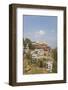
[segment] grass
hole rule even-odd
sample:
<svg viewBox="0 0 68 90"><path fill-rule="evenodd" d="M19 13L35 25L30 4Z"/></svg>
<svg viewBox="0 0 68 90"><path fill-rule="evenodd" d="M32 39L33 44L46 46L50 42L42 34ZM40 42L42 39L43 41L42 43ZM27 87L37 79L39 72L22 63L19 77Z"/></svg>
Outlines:
<svg viewBox="0 0 68 90"><path fill-rule="evenodd" d="M31 62L31 58L28 54L27 57L24 58L24 65L23 63L24 67L23 70L23 74L27 74L25 75L32 74L39 74L50 73L50 72L47 71L45 67L43 67L39 66L39 62L35 63L33 63ZM51 73L57 73L57 64L58 63L54 62L52 72ZM41 61L42 61L42 60L41 59ZM40 65L41 65L41 64L40 63Z"/></svg>
<svg viewBox="0 0 68 90"><path fill-rule="evenodd" d="M22 73L27 74L39 74L48 73L46 69L44 68L40 68L36 63L34 64L31 63L30 60L25 58L24 61L24 72Z"/></svg>

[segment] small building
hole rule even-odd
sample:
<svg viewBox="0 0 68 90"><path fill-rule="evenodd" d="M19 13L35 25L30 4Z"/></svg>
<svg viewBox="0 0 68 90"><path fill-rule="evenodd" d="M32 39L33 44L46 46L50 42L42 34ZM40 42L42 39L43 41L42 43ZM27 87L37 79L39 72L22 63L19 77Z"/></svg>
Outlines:
<svg viewBox="0 0 68 90"><path fill-rule="evenodd" d="M39 62L37 61L41 60L39 61L43 63L43 68L45 68L48 72L52 72L53 64L54 61L52 57L51 56L51 49L48 45L48 44L44 42L45 43L41 42L37 42L35 43L35 42L32 44L36 47L34 48L36 49L32 50L29 49L29 45L27 43L25 50L24 48L25 55L29 53L29 51L30 51L31 57L31 62L34 63Z"/></svg>
<svg viewBox="0 0 68 90"><path fill-rule="evenodd" d="M44 56L44 50L42 49L36 49L32 51L31 50L32 62L37 62L39 58L42 58L40 57Z"/></svg>
<svg viewBox="0 0 68 90"><path fill-rule="evenodd" d="M44 59L44 66L48 72L52 72L53 64L54 61L53 58L49 57L47 57L45 61Z"/></svg>
<svg viewBox="0 0 68 90"><path fill-rule="evenodd" d="M48 72L52 72L53 65L53 61L54 61L52 57L50 56L44 56L44 50L42 49L35 49L35 50L31 52L32 59L32 63L36 63L37 62L41 59L41 60L43 64L43 68L45 68Z"/></svg>

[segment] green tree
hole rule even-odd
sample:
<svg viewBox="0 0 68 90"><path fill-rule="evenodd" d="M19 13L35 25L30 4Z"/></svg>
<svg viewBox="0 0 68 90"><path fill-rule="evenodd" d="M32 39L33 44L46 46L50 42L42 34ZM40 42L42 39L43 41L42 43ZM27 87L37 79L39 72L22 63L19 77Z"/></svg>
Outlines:
<svg viewBox="0 0 68 90"><path fill-rule="evenodd" d="M26 47L26 43L24 39L23 38L23 43L24 49Z"/></svg>
<svg viewBox="0 0 68 90"><path fill-rule="evenodd" d="M52 58L54 59L52 72L57 73L57 48L56 48L52 50Z"/></svg>
<svg viewBox="0 0 68 90"><path fill-rule="evenodd" d="M55 61L57 61L57 48L56 48L52 50L52 56Z"/></svg>
<svg viewBox="0 0 68 90"><path fill-rule="evenodd" d="M29 49L32 44L31 40L27 38L24 40L23 41L24 46L25 48L28 43Z"/></svg>
<svg viewBox="0 0 68 90"><path fill-rule="evenodd" d="M34 45L33 47L32 42L30 39L26 38L24 41L23 39L23 42L25 48L28 43L29 49L34 49Z"/></svg>

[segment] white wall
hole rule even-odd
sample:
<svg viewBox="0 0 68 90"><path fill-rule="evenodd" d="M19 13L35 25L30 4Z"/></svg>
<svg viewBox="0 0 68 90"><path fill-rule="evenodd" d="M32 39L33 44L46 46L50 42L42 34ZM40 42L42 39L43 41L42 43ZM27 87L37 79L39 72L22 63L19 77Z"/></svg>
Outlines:
<svg viewBox="0 0 68 90"><path fill-rule="evenodd" d="M45 85L30 86L25 87L27 86L21 87L23 86L17 87L12 87L8 85L8 79L9 75L8 77L9 63L9 44L8 46L9 42L8 39L9 41L9 13L8 9L9 11L9 6L7 6L11 3L18 3L25 4L23 3L28 4L33 4L48 5L52 5L63 6L67 6L67 10L68 8L68 3L67 5L68 1L68 0L0 0L0 90L23 90L21 89L26 90L35 90L36 89L41 90L45 90L45 89L49 90L53 89L51 90L59 90L57 89L61 90L65 90L63 89L67 90L68 88L68 83L64 84L59 84ZM67 11L67 15L68 17L68 13ZM67 21L68 23L68 19L67 17ZM67 28L68 30L68 25ZM68 82L68 77L67 80ZM68 36L67 37L68 39ZM67 67L68 69L68 66Z"/></svg>

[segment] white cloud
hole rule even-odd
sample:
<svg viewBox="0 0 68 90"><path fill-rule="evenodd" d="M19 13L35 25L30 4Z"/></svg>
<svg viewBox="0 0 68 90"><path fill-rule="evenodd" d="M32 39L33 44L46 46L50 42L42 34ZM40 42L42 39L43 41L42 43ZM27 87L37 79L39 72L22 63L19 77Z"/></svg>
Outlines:
<svg viewBox="0 0 68 90"><path fill-rule="evenodd" d="M40 31L36 32L37 35L44 35L46 33L42 30L38 30Z"/></svg>
<svg viewBox="0 0 68 90"><path fill-rule="evenodd" d="M39 40L39 41L42 40L43 36L47 33L43 30L37 30L39 31L25 33L24 37L27 38L28 38L34 41Z"/></svg>

